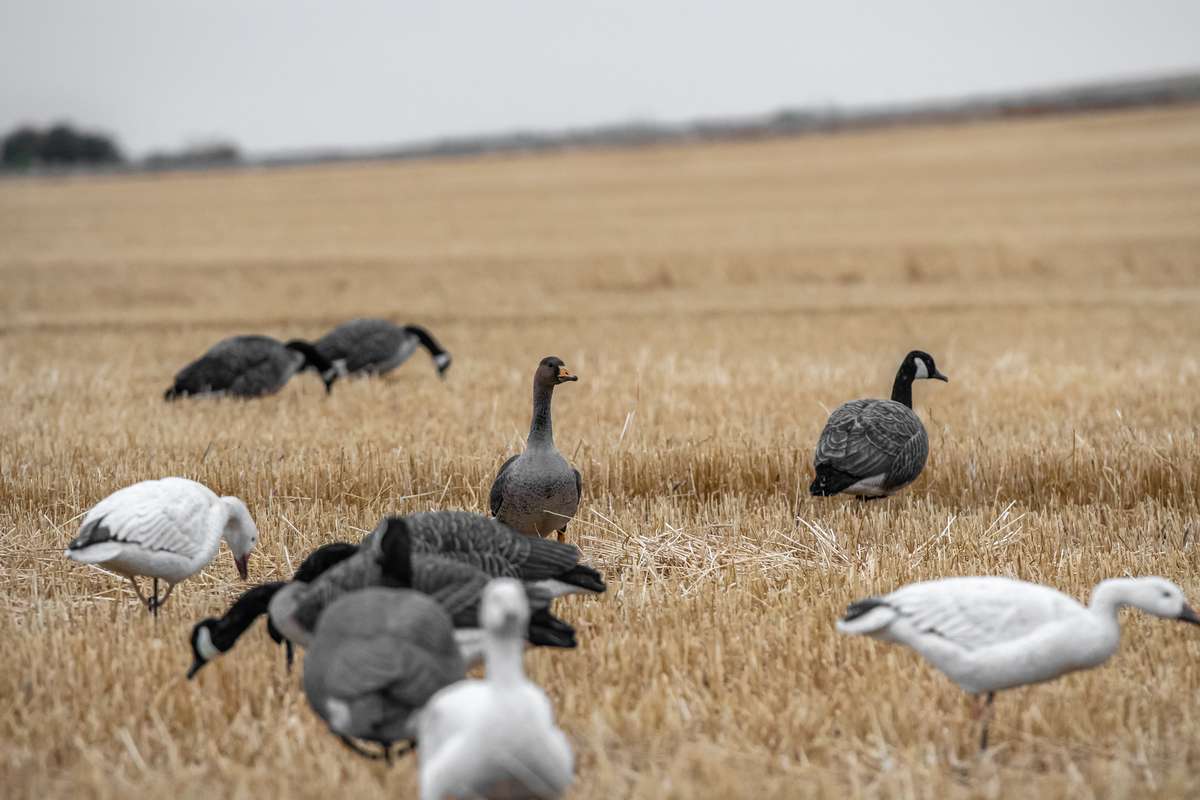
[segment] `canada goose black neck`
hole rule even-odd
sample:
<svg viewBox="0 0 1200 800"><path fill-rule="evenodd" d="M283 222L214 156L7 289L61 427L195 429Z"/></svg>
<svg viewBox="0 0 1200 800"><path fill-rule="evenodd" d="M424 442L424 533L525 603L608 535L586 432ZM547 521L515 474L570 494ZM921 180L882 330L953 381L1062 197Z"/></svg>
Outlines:
<svg viewBox="0 0 1200 800"><path fill-rule="evenodd" d="M405 325L404 330L417 338L419 342L428 352L438 366L439 373L444 372L450 365L449 354L431 334L424 327L416 325Z"/></svg>
<svg viewBox="0 0 1200 800"><path fill-rule="evenodd" d="M311 343L298 339L294 339L286 342L285 347L301 354L304 359L300 367L300 371L312 368L318 372L324 383L328 394L339 373L332 363Z"/></svg>
<svg viewBox="0 0 1200 800"><path fill-rule="evenodd" d="M260 585L242 594L221 618L208 618L196 624L193 629L190 642L193 652L194 662L188 673L188 679L192 678L216 653L226 653L258 617L266 613L271 599L286 583L273 582Z"/></svg>
<svg viewBox="0 0 1200 800"><path fill-rule="evenodd" d="M411 534L405 521L398 517L389 517L386 528L379 538L379 543L381 555L380 562L384 574L388 579L389 585L407 588L412 587Z"/></svg>
<svg viewBox="0 0 1200 800"><path fill-rule="evenodd" d="M891 396L891 400L912 408L912 385L914 377L911 363L907 360L902 364L894 380Z"/></svg>

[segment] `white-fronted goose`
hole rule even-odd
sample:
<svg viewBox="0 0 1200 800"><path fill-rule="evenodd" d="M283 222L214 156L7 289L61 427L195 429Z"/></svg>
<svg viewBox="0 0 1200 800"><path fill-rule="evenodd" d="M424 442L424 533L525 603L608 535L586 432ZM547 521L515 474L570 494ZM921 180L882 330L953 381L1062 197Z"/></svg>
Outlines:
<svg viewBox="0 0 1200 800"><path fill-rule="evenodd" d="M578 379L570 373L559 358L551 356L542 359L535 373L533 383L533 411L526 449L520 454L509 458L501 467L490 490L489 502L492 515L521 533L534 536L548 536L556 532L560 541L579 506L582 486L580 473L569 464L554 446L551 410L553 391L558 384Z"/></svg>

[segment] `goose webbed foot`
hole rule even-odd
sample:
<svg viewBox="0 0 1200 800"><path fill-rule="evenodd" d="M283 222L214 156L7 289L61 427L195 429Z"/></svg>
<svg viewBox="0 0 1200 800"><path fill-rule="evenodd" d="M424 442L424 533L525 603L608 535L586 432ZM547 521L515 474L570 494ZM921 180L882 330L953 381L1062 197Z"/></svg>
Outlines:
<svg viewBox="0 0 1200 800"><path fill-rule="evenodd" d="M404 756L416 749L416 741L409 741L393 750L392 743L381 743L379 752L367 749L348 736L339 735L338 739L349 749L356 754L366 759L376 761L383 760L389 767L393 764L395 758Z"/></svg>

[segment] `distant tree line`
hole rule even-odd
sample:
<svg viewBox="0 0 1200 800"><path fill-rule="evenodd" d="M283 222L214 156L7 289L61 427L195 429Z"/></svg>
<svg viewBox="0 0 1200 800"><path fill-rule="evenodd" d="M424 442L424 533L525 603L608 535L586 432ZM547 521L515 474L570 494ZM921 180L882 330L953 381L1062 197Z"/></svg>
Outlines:
<svg viewBox="0 0 1200 800"><path fill-rule="evenodd" d="M67 124L59 124L47 129L40 129L29 126L20 127L4 137L0 153L0 161L6 168L25 169L37 166L92 165L118 164L123 162L123 157L118 146L112 138L100 133L78 130Z"/></svg>
<svg viewBox="0 0 1200 800"><path fill-rule="evenodd" d="M145 165L151 169L193 169L232 165L241 162L241 153L235 144L225 141L198 142L178 151L158 151L146 156Z"/></svg>

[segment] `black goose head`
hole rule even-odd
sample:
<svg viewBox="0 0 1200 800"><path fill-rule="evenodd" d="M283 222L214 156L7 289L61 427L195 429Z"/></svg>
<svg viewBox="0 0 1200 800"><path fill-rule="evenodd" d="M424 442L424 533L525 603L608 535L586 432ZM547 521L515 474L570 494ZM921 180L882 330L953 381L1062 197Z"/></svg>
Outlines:
<svg viewBox="0 0 1200 800"><path fill-rule="evenodd" d="M391 586L409 588L412 584L411 534L407 524L402 517L389 517L386 521L386 526L379 538L380 562L384 574Z"/></svg>
<svg viewBox="0 0 1200 800"><path fill-rule="evenodd" d="M564 363L559 357L549 356L542 359L535 373L535 385L552 388L560 383L578 381L578 376L574 375L565 367Z"/></svg>
<svg viewBox="0 0 1200 800"><path fill-rule="evenodd" d="M315 346L308 342L300 339L294 339L286 342L285 347L301 354L304 358L299 371L304 371L310 368L318 372L325 386L326 392L330 394L332 385L337 379L339 374L337 368L317 350Z"/></svg>
<svg viewBox="0 0 1200 800"><path fill-rule="evenodd" d="M934 379L948 382L949 378L938 371L933 357L924 351L915 350L908 353L901 365L900 371L909 381L921 379Z"/></svg>
<svg viewBox="0 0 1200 800"><path fill-rule="evenodd" d="M210 661L231 649L239 638L259 616L266 613L271 599L278 590L284 586L284 582L272 582L255 587L242 594L222 618L207 618L194 625L190 640L194 661L187 674L189 680Z"/></svg>

